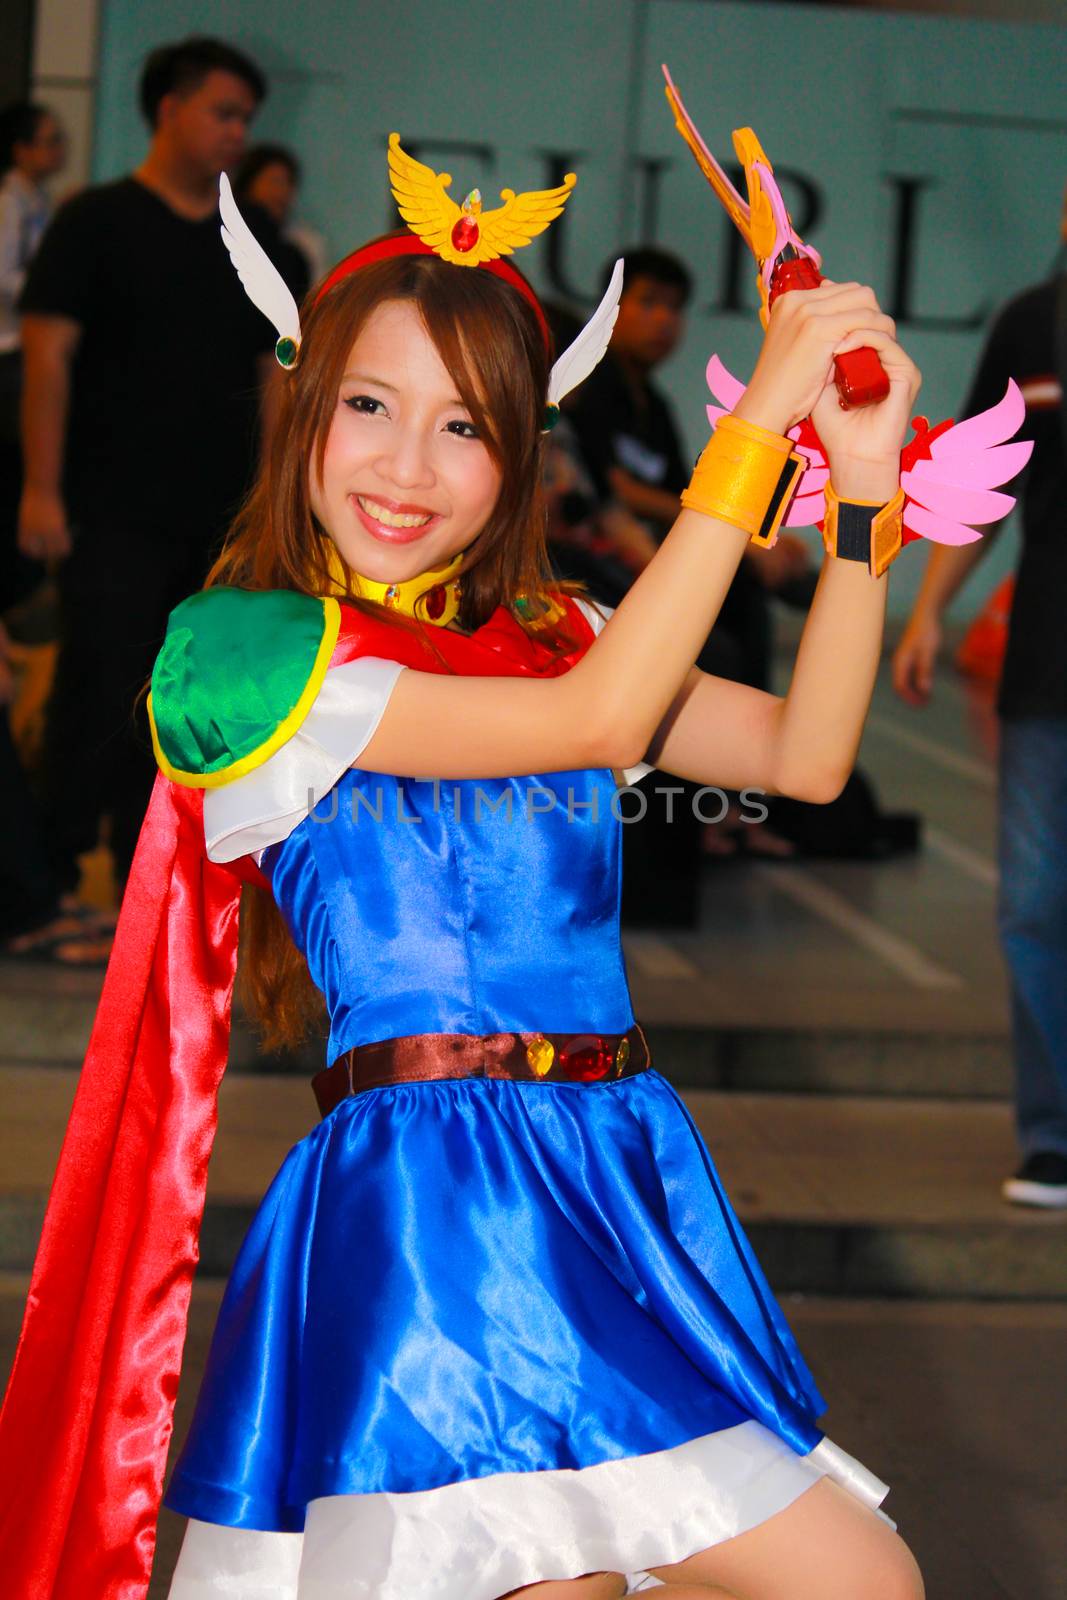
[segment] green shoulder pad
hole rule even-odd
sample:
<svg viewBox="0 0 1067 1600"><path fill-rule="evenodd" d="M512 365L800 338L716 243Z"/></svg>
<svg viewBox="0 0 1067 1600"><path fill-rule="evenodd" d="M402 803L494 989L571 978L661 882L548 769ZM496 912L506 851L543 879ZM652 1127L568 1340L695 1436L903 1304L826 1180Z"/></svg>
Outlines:
<svg viewBox="0 0 1067 1600"><path fill-rule="evenodd" d="M212 787L230 782L260 765L298 730L318 694L339 634L340 612L337 602L288 591L254 591L215 586L183 601L169 617L165 641L154 667L148 706L154 748L160 769L170 780L189 787Z"/></svg>

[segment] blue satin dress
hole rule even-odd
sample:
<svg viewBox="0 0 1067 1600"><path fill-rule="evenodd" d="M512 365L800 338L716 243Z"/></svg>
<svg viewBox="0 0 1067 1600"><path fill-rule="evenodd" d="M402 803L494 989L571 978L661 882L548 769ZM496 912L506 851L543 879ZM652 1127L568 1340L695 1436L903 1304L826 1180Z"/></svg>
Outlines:
<svg viewBox="0 0 1067 1600"><path fill-rule="evenodd" d="M723 1191L708 1152L679 1097L654 1069L628 1078L592 1084L469 1079L380 1087L344 1101L292 1150L258 1211L227 1289L192 1428L166 1502L194 1519L245 1529L298 1531L316 1497L424 1490L504 1473L576 1468L656 1452L756 1418L801 1455L818 1445L823 1404ZM277 901L329 1005L329 1060L358 1044L419 1033L623 1033L634 1021L619 938L621 832L612 773L583 771L477 782L400 780L354 769L263 862Z"/></svg>

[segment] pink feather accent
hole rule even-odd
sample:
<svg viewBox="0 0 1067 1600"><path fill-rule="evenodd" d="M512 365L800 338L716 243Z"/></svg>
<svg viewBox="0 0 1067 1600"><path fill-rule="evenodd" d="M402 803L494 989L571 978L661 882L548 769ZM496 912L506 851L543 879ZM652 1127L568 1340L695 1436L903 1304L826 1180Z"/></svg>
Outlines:
<svg viewBox="0 0 1067 1600"><path fill-rule="evenodd" d="M935 459L919 460L913 469L914 475L923 480L946 485L960 484L977 489L992 489L1010 481L1021 472L1029 460L1033 447L1032 441L1019 441L989 448L979 453L964 455L951 454Z"/></svg>
<svg viewBox="0 0 1067 1600"><path fill-rule="evenodd" d="M732 411L745 393L746 386L731 374L717 355L713 354L707 365L705 374L709 389L714 396L726 410Z"/></svg>
<svg viewBox="0 0 1067 1600"><path fill-rule="evenodd" d="M912 501L908 501L905 506L903 521L905 527L915 534L941 544L960 545L974 542L982 536L976 529L935 514Z"/></svg>
<svg viewBox="0 0 1067 1600"><path fill-rule="evenodd" d="M915 502L933 513L975 524L988 524L1001 520L1014 508L1015 500L1013 496L989 490L965 487L957 483L939 482L925 475L907 471L901 474L900 483L906 494Z"/></svg>
<svg viewBox="0 0 1067 1600"><path fill-rule="evenodd" d="M1033 445L1025 440L1006 444L1025 419L1025 402L1017 385L1010 379L1003 400L975 417L946 429L927 443L928 435L919 429L904 461L913 450L923 452L912 468L901 473L901 483L909 497L903 522L912 532L943 544L971 543L978 536L967 524L989 524L1001 520L1014 508L1015 498L995 490L1018 474L1029 459Z"/></svg>
<svg viewBox="0 0 1067 1600"><path fill-rule="evenodd" d="M931 445L931 457L937 461L949 456L978 454L993 446L998 446L1013 438L1025 419L1025 402L1021 392L1014 380L1009 380L1004 398L995 406L954 426Z"/></svg>

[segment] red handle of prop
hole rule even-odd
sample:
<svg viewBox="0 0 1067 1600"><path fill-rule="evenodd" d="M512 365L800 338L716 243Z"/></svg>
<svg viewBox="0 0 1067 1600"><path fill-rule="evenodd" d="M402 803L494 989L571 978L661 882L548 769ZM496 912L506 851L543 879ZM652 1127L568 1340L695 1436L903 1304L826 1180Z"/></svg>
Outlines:
<svg viewBox="0 0 1067 1600"><path fill-rule="evenodd" d="M863 347L835 358L835 380L842 408L848 409L866 406L885 399L891 386L876 352L871 347ZM772 275L768 301L768 307L784 292L816 288L821 284L822 278L815 265L809 258L799 257L778 262Z"/></svg>

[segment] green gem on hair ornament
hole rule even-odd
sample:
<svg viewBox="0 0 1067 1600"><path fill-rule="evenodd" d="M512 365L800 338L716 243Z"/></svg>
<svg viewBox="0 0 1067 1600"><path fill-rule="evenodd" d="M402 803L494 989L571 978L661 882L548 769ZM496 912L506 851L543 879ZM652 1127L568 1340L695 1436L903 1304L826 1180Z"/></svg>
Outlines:
<svg viewBox="0 0 1067 1600"><path fill-rule="evenodd" d="M248 297L273 325L277 335L275 354L280 366L287 370L293 369L298 359L301 336L299 313L295 298L243 217L234 198L228 177L224 172L219 179L219 209L222 221L222 238Z"/></svg>
<svg viewBox="0 0 1067 1600"><path fill-rule="evenodd" d="M299 343L291 337L283 336L277 340L275 348L275 355L279 365L286 370L290 370L296 365L299 352Z"/></svg>

